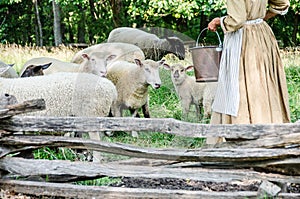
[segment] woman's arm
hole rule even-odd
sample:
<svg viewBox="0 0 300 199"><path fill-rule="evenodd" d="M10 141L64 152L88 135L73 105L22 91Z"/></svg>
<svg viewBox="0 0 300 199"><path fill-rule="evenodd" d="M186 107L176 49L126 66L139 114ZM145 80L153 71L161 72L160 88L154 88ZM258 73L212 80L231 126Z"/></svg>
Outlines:
<svg viewBox="0 0 300 199"><path fill-rule="evenodd" d="M208 25L208 29L211 31L215 32L220 25L220 18L218 17L216 18L214 18Z"/></svg>
<svg viewBox="0 0 300 199"><path fill-rule="evenodd" d="M272 12L268 10L266 13L266 14L264 18L265 22L266 21L271 18L275 17L277 14L277 13Z"/></svg>

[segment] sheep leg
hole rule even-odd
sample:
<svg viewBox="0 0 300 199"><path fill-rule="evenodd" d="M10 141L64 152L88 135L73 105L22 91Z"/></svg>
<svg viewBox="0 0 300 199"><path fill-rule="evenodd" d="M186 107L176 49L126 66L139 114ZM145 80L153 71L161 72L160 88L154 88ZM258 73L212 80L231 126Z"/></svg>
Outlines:
<svg viewBox="0 0 300 199"><path fill-rule="evenodd" d="M211 116L212 106L211 108L212 104L212 100L210 100L206 98L203 99L207 99L203 101L204 117L203 115L204 119L210 118L209 117Z"/></svg>
<svg viewBox="0 0 300 199"><path fill-rule="evenodd" d="M90 131L89 136L90 139L100 141L102 139L103 135L101 132L91 132ZM92 152L93 156L93 162L102 162L100 161L104 159L103 158L101 154L101 152L95 151Z"/></svg>
<svg viewBox="0 0 300 199"><path fill-rule="evenodd" d="M182 110L182 119L185 121L187 121L188 117L189 109L190 111L190 106L191 102L189 101L185 101L187 100L181 102Z"/></svg>
<svg viewBox="0 0 300 199"><path fill-rule="evenodd" d="M138 112L135 113L136 110L132 108L129 108L131 115L135 117L140 118L140 116Z"/></svg>
<svg viewBox="0 0 300 199"><path fill-rule="evenodd" d="M196 115L200 122L201 118L201 104L195 104L196 114Z"/></svg>
<svg viewBox="0 0 300 199"><path fill-rule="evenodd" d="M150 118L149 107L148 100L147 103L142 106L142 110L143 112L144 118Z"/></svg>
<svg viewBox="0 0 300 199"><path fill-rule="evenodd" d="M132 131L131 133L132 137L133 137L137 138L138 136L138 132L136 131ZM136 117L136 116L138 113L138 109L131 109L135 111L133 112L132 117Z"/></svg>
<svg viewBox="0 0 300 199"><path fill-rule="evenodd" d="M145 103L142 107L142 111L145 119L146 118L150 118L149 107L147 102L146 105ZM131 115L134 115L135 109L129 108ZM135 117L140 118L140 116L138 112L137 112L135 116Z"/></svg>

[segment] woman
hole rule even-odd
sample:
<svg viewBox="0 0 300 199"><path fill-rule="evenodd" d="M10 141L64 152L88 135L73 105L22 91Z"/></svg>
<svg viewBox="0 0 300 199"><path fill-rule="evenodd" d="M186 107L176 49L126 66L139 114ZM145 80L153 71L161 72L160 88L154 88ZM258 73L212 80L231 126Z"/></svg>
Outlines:
<svg viewBox="0 0 300 199"><path fill-rule="evenodd" d="M227 0L227 16L219 18L214 18L208 25L208 30L215 31L220 25L224 33L224 43L220 65L219 80L219 84L213 106L213 112L211 120L211 124L240 124L263 123L281 123L290 122L290 118L286 78L283 65L280 57L278 45L275 37L271 29L264 20L266 20L279 14L283 15L287 13L289 6L289 0Z"/></svg>

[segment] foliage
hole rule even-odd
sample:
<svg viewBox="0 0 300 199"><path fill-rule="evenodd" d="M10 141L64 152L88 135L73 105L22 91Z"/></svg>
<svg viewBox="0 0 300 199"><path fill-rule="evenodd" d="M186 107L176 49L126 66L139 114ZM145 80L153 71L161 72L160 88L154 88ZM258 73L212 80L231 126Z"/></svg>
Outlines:
<svg viewBox="0 0 300 199"><path fill-rule="evenodd" d="M222 16L226 14L226 9L225 0L187 0L189 1L177 0L174 1L168 0L163 1L159 0L129 0L119 1L105 0L101 1L87 0L76 0L72 1L62 0L56 0L60 7L62 20L61 20L63 44L76 43L100 43L105 41L110 31L117 26L127 26L140 28L145 27L160 27L176 31L186 35L191 38L195 39L200 31L205 27L211 19L217 16ZM0 3L0 15L3 16L0 20L0 43L14 43L23 45L30 44L37 44L38 33L37 28L37 20L35 13L34 5L32 0L2 0ZM291 0L291 7L288 14L270 21L270 24L274 30L278 39L282 41L284 46L299 45L300 41L299 29L296 23L297 18L299 22L299 10L300 4L299 0ZM53 25L52 0L44 1L39 0L38 4L43 33L44 44L51 47L54 43L53 32ZM120 6L113 9L113 2L121 2Z"/></svg>

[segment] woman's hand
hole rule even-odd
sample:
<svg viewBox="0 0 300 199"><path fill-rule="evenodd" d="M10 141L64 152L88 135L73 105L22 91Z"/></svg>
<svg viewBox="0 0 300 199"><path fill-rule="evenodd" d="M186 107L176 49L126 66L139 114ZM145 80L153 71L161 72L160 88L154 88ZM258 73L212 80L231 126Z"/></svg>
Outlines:
<svg viewBox="0 0 300 199"><path fill-rule="evenodd" d="M214 18L208 25L208 29L211 31L215 32L220 25L220 18L218 17L216 18Z"/></svg>

